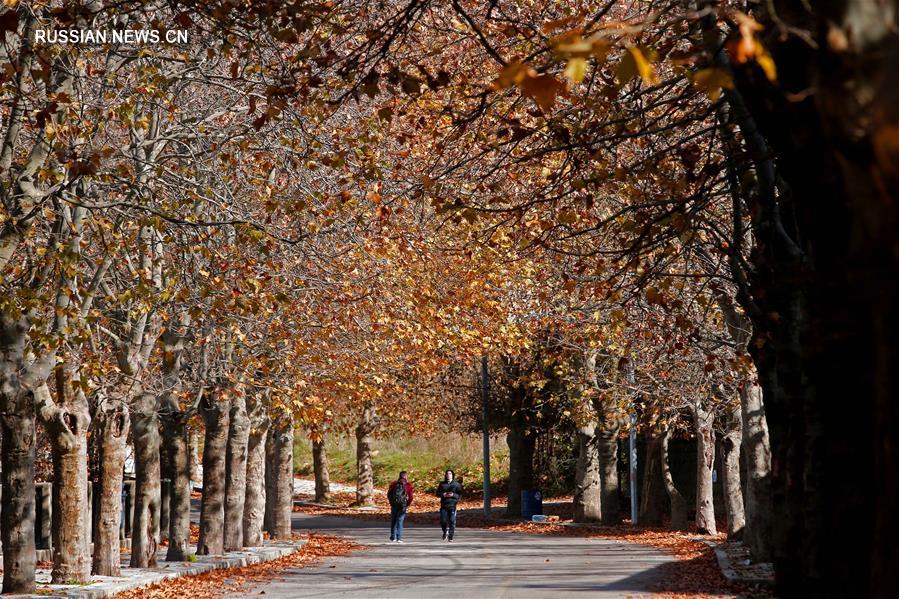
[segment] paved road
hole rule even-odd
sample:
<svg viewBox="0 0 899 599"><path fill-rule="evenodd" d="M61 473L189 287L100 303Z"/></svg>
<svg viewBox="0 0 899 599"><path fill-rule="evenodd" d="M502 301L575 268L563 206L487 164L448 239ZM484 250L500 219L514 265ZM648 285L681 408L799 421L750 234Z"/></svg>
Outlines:
<svg viewBox="0 0 899 599"><path fill-rule="evenodd" d="M384 523L341 518L297 514L294 520L294 529L313 530L350 537L370 548L347 557L329 558L318 566L287 571L273 581L252 587L238 597L261 596L267 599L291 599L299 597L403 597L423 599L462 597L468 599L508 597L627 597L648 594L649 584L659 575L658 568L674 559L651 548L619 541L516 534L464 528L457 530L456 540L452 544L441 541L439 527L407 525L404 544L387 543L388 525Z"/></svg>

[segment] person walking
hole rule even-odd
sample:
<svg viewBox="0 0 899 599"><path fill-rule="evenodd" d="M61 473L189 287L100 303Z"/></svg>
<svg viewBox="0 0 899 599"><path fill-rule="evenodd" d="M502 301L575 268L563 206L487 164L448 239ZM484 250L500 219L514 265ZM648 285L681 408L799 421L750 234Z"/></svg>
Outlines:
<svg viewBox="0 0 899 599"><path fill-rule="evenodd" d="M443 533L443 539L452 542L454 537L456 522L456 511L457 505L462 493L462 488L459 482L455 480L454 471L448 468L445 473L444 481L438 484L436 494L440 499L440 520Z"/></svg>
<svg viewBox="0 0 899 599"><path fill-rule="evenodd" d="M391 509L391 521L390 542L403 543L402 537L403 531L403 524L406 513L413 500L413 486L408 482L406 471L401 471L397 480L391 483L388 490L388 498Z"/></svg>

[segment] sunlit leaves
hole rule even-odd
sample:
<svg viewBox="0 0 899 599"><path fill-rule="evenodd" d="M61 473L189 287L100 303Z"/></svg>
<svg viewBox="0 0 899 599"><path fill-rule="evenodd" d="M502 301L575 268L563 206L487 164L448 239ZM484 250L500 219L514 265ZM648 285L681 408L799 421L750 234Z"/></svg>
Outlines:
<svg viewBox="0 0 899 599"><path fill-rule="evenodd" d="M565 84L554 76L547 74L532 76L527 77L519 84L523 95L530 98L545 112L551 110L556 100L557 96L565 92Z"/></svg>
<svg viewBox="0 0 899 599"><path fill-rule="evenodd" d="M707 68L698 71L692 74L691 78L694 84L708 94L710 100L714 102L719 98L723 89L732 89L734 85L731 75L728 71L718 68Z"/></svg>
<svg viewBox="0 0 899 599"><path fill-rule="evenodd" d="M556 54L567 62L564 73L572 84L580 83L586 76L588 65L588 59L592 58L599 62L604 60L610 48L610 43L604 38L596 36L587 39L583 38L579 29L575 29L550 40L550 44Z"/></svg>
<svg viewBox="0 0 899 599"><path fill-rule="evenodd" d="M573 57L568 60L564 72L565 75L573 85L579 83L585 78L587 70L587 62L585 58L579 57Z"/></svg>
<svg viewBox="0 0 899 599"><path fill-rule="evenodd" d="M566 92L566 87L564 83L552 75L548 74L538 74L533 68L527 67L519 62L513 62L502 69L494 83L494 88L498 90L505 89L517 85L523 96L530 98L545 112L551 110L558 96Z"/></svg>
<svg viewBox="0 0 899 599"><path fill-rule="evenodd" d="M506 89L521 83L528 75L528 68L521 61L512 61L500 70L497 78L494 82L494 88L498 90Z"/></svg>
<svg viewBox="0 0 899 599"><path fill-rule="evenodd" d="M763 26L750 16L736 10L733 15L738 24L739 30L739 35L728 43L727 48L733 60L738 64L745 64L751 61L755 61L769 80L773 82L777 80L777 71L773 58L759 38L758 33L763 30Z"/></svg>
<svg viewBox="0 0 899 599"><path fill-rule="evenodd" d="M638 76L646 85L651 85L657 82L658 78L647 54L643 49L635 46L630 46L622 56L615 70L617 82L620 87L625 85Z"/></svg>

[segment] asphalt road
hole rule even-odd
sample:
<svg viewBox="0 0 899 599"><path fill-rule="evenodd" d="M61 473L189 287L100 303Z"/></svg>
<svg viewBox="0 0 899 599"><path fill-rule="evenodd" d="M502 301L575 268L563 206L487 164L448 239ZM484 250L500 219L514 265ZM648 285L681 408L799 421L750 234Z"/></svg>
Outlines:
<svg viewBox="0 0 899 599"><path fill-rule="evenodd" d="M286 571L275 580L247 588L245 592L231 597L263 596L267 599L291 599L301 597L384 597L424 599L462 597L466 599L508 597L630 597L650 594L650 585L673 558L651 548L620 541L519 534L460 528L453 543L442 542L440 527L406 525L403 544L388 543L388 523L322 516L296 514L293 528L347 536L368 547L349 556L329 559L314 567Z"/></svg>

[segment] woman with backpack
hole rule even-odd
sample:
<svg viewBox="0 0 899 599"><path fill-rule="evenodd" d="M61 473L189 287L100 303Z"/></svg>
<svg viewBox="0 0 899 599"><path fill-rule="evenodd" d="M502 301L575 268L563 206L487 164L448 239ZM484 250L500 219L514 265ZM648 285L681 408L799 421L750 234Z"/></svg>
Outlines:
<svg viewBox="0 0 899 599"><path fill-rule="evenodd" d="M401 471L397 480L391 483L388 490L388 498L391 509L391 523L390 542L402 543L403 523L408 507L411 506L413 499L413 486L408 482L406 471Z"/></svg>
<svg viewBox="0 0 899 599"><path fill-rule="evenodd" d="M456 524L456 507L462 493L462 489L461 485L455 478L453 470L449 469L445 473L445 478L437 487L436 495L440 498L440 516L441 526L443 533L443 540L453 541Z"/></svg>

